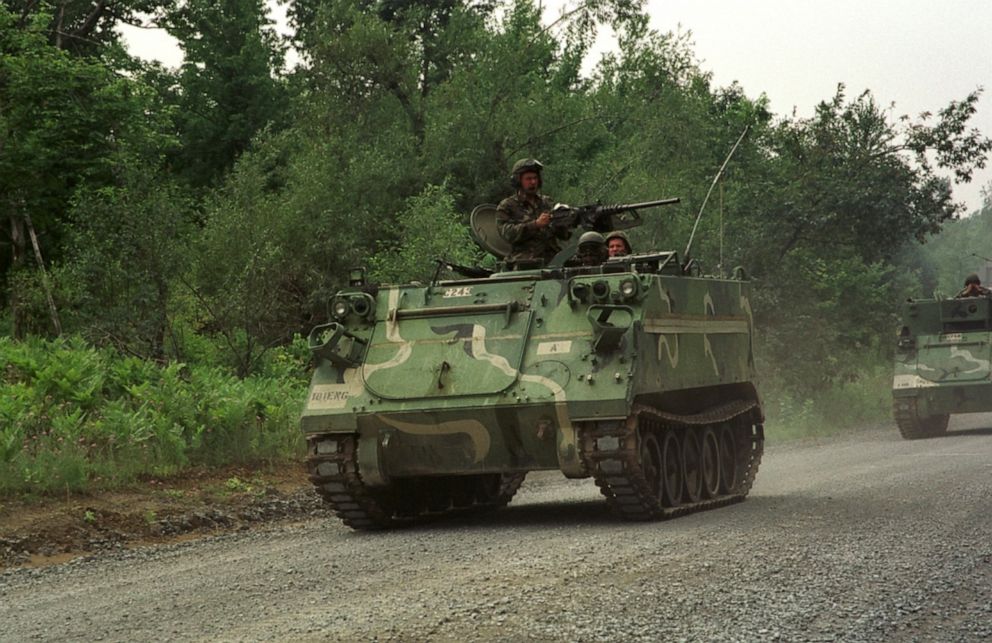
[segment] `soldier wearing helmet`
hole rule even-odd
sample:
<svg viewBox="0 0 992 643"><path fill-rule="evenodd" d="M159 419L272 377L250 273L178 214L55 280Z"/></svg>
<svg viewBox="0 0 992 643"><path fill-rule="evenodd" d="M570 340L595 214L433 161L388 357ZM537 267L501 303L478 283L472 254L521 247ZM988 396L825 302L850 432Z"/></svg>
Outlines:
<svg viewBox="0 0 992 643"><path fill-rule="evenodd" d="M617 257L626 256L632 253L632 249L628 237L623 231L613 231L607 235L605 239L610 257Z"/></svg>
<svg viewBox="0 0 992 643"><path fill-rule="evenodd" d="M977 274L973 273L966 277L964 284L964 289L956 295L957 298L976 297L989 297L992 293L989 289L981 285L980 277Z"/></svg>
<svg viewBox="0 0 992 643"><path fill-rule="evenodd" d="M595 266L600 265L606 261L609 256L605 239L599 232L591 231L587 231L580 236L575 259L580 266Z"/></svg>
<svg viewBox="0 0 992 643"><path fill-rule="evenodd" d="M549 262L561 249L561 240L569 238L570 230L551 226L553 202L541 193L543 165L535 159L521 159L514 164L511 173L511 185L516 190L515 194L501 201L497 207L497 231L513 247L506 260L512 263L535 261Z"/></svg>

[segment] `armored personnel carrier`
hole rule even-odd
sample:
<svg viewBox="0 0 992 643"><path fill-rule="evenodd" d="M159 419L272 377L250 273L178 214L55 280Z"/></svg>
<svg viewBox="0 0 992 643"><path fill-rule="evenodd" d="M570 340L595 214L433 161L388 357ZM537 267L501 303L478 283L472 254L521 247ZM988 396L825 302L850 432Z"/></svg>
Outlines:
<svg viewBox="0 0 992 643"><path fill-rule="evenodd" d="M749 284L741 269L731 278L705 277L670 250L610 259L599 266L572 266L561 256L544 266L490 272L463 268L464 277L421 284L371 286L357 270L349 288L337 292L330 304L334 321L314 329L308 338L316 366L301 423L307 440L309 477L340 518L355 529L389 528L440 515L499 507L508 503L529 471L559 470L568 478L593 478L615 514L627 520L661 519L741 501L751 488L763 451L763 416L755 382ZM502 258L509 250L495 232L495 208L481 205L472 215L473 230L482 247ZM630 212L620 205L611 214Z"/></svg>
<svg viewBox="0 0 992 643"><path fill-rule="evenodd" d="M903 305L901 326L898 334L893 383L893 416L904 439L930 438L945 434L951 414L992 411L992 300L985 296L947 299L910 300Z"/></svg>

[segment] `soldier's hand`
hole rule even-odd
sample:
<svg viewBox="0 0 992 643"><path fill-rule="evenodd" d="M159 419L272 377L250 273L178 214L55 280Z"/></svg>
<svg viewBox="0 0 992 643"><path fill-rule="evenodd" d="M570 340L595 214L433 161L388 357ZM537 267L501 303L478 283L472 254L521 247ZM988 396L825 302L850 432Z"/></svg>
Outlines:
<svg viewBox="0 0 992 643"><path fill-rule="evenodd" d="M548 212L543 212L535 221L535 225L540 229L546 228L547 226L551 224L552 218L551 214Z"/></svg>

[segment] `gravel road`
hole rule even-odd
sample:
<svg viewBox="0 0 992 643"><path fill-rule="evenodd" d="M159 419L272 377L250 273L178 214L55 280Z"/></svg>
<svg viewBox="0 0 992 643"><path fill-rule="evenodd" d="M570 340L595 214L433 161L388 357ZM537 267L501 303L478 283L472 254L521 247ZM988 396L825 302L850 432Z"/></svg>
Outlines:
<svg viewBox="0 0 992 643"><path fill-rule="evenodd" d="M992 415L953 418L948 438L903 442L894 427L824 440L769 446L750 497L743 504L660 523L627 524L611 518L592 481L568 481L556 473L532 474L511 507L472 522L450 522L381 534L353 533L331 517L187 543L111 553L41 569L19 569L0 574L0 640L523 640L597 641L602 640L974 640L992 637Z"/></svg>

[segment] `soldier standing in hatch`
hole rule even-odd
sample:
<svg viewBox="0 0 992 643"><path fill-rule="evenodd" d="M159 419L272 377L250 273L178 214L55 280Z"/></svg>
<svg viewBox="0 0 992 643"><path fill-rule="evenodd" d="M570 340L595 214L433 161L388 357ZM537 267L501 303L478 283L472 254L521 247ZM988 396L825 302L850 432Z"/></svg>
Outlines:
<svg viewBox="0 0 992 643"><path fill-rule="evenodd" d="M992 296L992 291L981 285L981 281L977 274L973 273L966 277L964 284L964 289L957 294L955 298L982 297L987 297Z"/></svg>
<svg viewBox="0 0 992 643"><path fill-rule="evenodd" d="M534 159L521 159L514 164L511 173L511 184L517 193L500 202L497 208L497 229L501 237L513 246L506 260L511 263L549 261L561 250L560 241L569 237L571 231L564 227L551 226L553 202L540 192L542 164Z"/></svg>

